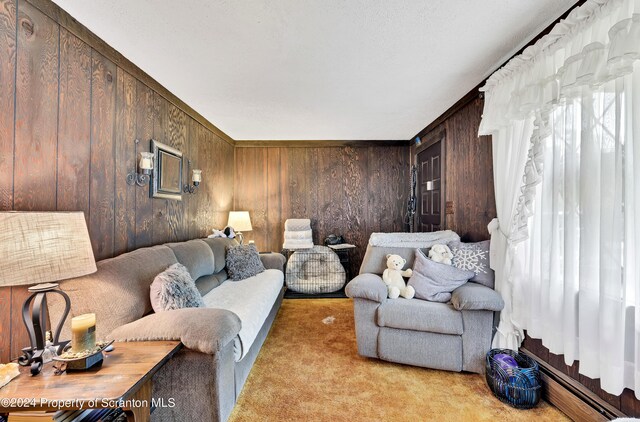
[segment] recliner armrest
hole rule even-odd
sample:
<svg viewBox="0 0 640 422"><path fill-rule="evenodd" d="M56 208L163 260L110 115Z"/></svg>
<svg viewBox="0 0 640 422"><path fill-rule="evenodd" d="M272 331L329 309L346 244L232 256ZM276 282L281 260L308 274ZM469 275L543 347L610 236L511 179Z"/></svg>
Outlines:
<svg viewBox="0 0 640 422"><path fill-rule="evenodd" d="M387 286L379 275L368 273L359 275L349 282L345 289L345 292L348 297L355 298L362 298L381 303L387 300Z"/></svg>
<svg viewBox="0 0 640 422"><path fill-rule="evenodd" d="M241 326L241 322L238 316L232 312L222 309L200 308L185 308L151 314L125 325L118 327L109 334L108 338L118 341L145 341L168 340L180 340L186 348L208 354L215 354L235 338L239 333Z"/></svg>
<svg viewBox="0 0 640 422"><path fill-rule="evenodd" d="M453 291L451 301L455 309L460 310L477 310L500 311L504 308L504 301L498 292L490 288L474 282L468 282Z"/></svg>

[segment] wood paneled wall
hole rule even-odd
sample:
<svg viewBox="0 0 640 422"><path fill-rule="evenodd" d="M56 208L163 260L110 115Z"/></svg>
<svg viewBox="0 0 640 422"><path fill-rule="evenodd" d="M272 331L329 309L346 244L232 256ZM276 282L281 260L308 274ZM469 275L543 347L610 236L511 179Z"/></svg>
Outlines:
<svg viewBox="0 0 640 422"><path fill-rule="evenodd" d="M234 209L239 210L250 210L253 228L246 238L255 240L258 249L262 251L281 251L283 243L284 222L288 218L311 218L315 244L322 244L325 237L330 234L342 234L348 242L357 246L351 261L351 273L357 274L371 232L406 231L404 216L408 192L409 146L383 146L355 147L236 147L236 172Z"/></svg>
<svg viewBox="0 0 640 422"><path fill-rule="evenodd" d="M105 56L108 51L98 51L27 1L0 0L0 210L79 210L85 212L96 259L108 258L140 247L205 236L212 227L224 226L233 202L234 144L201 124L167 93L148 87L149 78L139 79ZM196 195L183 195L183 202L149 198L149 187L127 186L126 175L135 170L137 153L150 150L151 137L179 149L195 168L203 169L203 181ZM27 295L25 288L0 288L0 362L18 356L21 348L29 344L18 310ZM183 177L188 177L186 164Z"/></svg>
<svg viewBox="0 0 640 422"><path fill-rule="evenodd" d="M445 217L445 228L457 232L464 241L479 241L489 239L487 225L496 215L493 175L491 137L477 135L484 105L482 99L476 98L449 116L438 126L423 136L421 145L411 147L412 161L416 160L416 154L426 147L433 140L443 139L445 152L445 181L444 200L448 211Z"/></svg>

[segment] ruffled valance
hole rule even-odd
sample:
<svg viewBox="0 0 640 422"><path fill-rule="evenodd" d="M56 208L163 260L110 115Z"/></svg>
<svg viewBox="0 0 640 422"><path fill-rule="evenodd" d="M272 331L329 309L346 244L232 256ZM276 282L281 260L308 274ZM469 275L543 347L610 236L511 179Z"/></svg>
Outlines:
<svg viewBox="0 0 640 422"><path fill-rule="evenodd" d="M596 88L607 82L632 72L635 60L640 59L640 0L589 0L582 6L573 10L567 18L555 26L552 31L492 75L481 90L486 92L484 112L479 131L479 135L490 135L501 128L509 125L512 120L531 118L537 112L547 112L564 99L580 95L584 87Z"/></svg>

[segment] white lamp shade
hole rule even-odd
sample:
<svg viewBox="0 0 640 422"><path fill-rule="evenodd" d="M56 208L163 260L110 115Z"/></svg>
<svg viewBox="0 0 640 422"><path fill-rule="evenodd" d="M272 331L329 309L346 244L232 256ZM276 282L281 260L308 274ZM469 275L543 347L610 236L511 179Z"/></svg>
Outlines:
<svg viewBox="0 0 640 422"><path fill-rule="evenodd" d="M0 286L30 285L68 279L92 273L97 269L83 212L0 212Z"/></svg>
<svg viewBox="0 0 640 422"><path fill-rule="evenodd" d="M227 225L231 227L236 231L241 232L252 231L252 227L250 217L248 211L230 211Z"/></svg>

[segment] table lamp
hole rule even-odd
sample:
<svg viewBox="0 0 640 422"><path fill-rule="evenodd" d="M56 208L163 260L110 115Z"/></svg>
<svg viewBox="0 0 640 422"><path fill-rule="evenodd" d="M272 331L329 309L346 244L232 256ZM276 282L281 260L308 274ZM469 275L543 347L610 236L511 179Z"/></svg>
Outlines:
<svg viewBox="0 0 640 422"><path fill-rule="evenodd" d="M242 233L244 231L252 231L252 227L250 217L248 211L230 211L227 226L233 227L234 230L238 238L239 243L243 244L244 237Z"/></svg>
<svg viewBox="0 0 640 422"><path fill-rule="evenodd" d="M0 286L10 286L33 285L28 289L31 294L26 300L22 308L22 317L29 335L31 346L22 349L23 355L17 360L21 366L31 365L31 373L36 376L43 367L43 353L46 346L47 319L47 293L61 294L65 301L65 310L61 319L58 323L52 341L60 354L68 341L60 343L59 335L70 309L70 299L63 291L56 289L59 285L53 282L94 273L97 269L83 212L0 212Z"/></svg>

